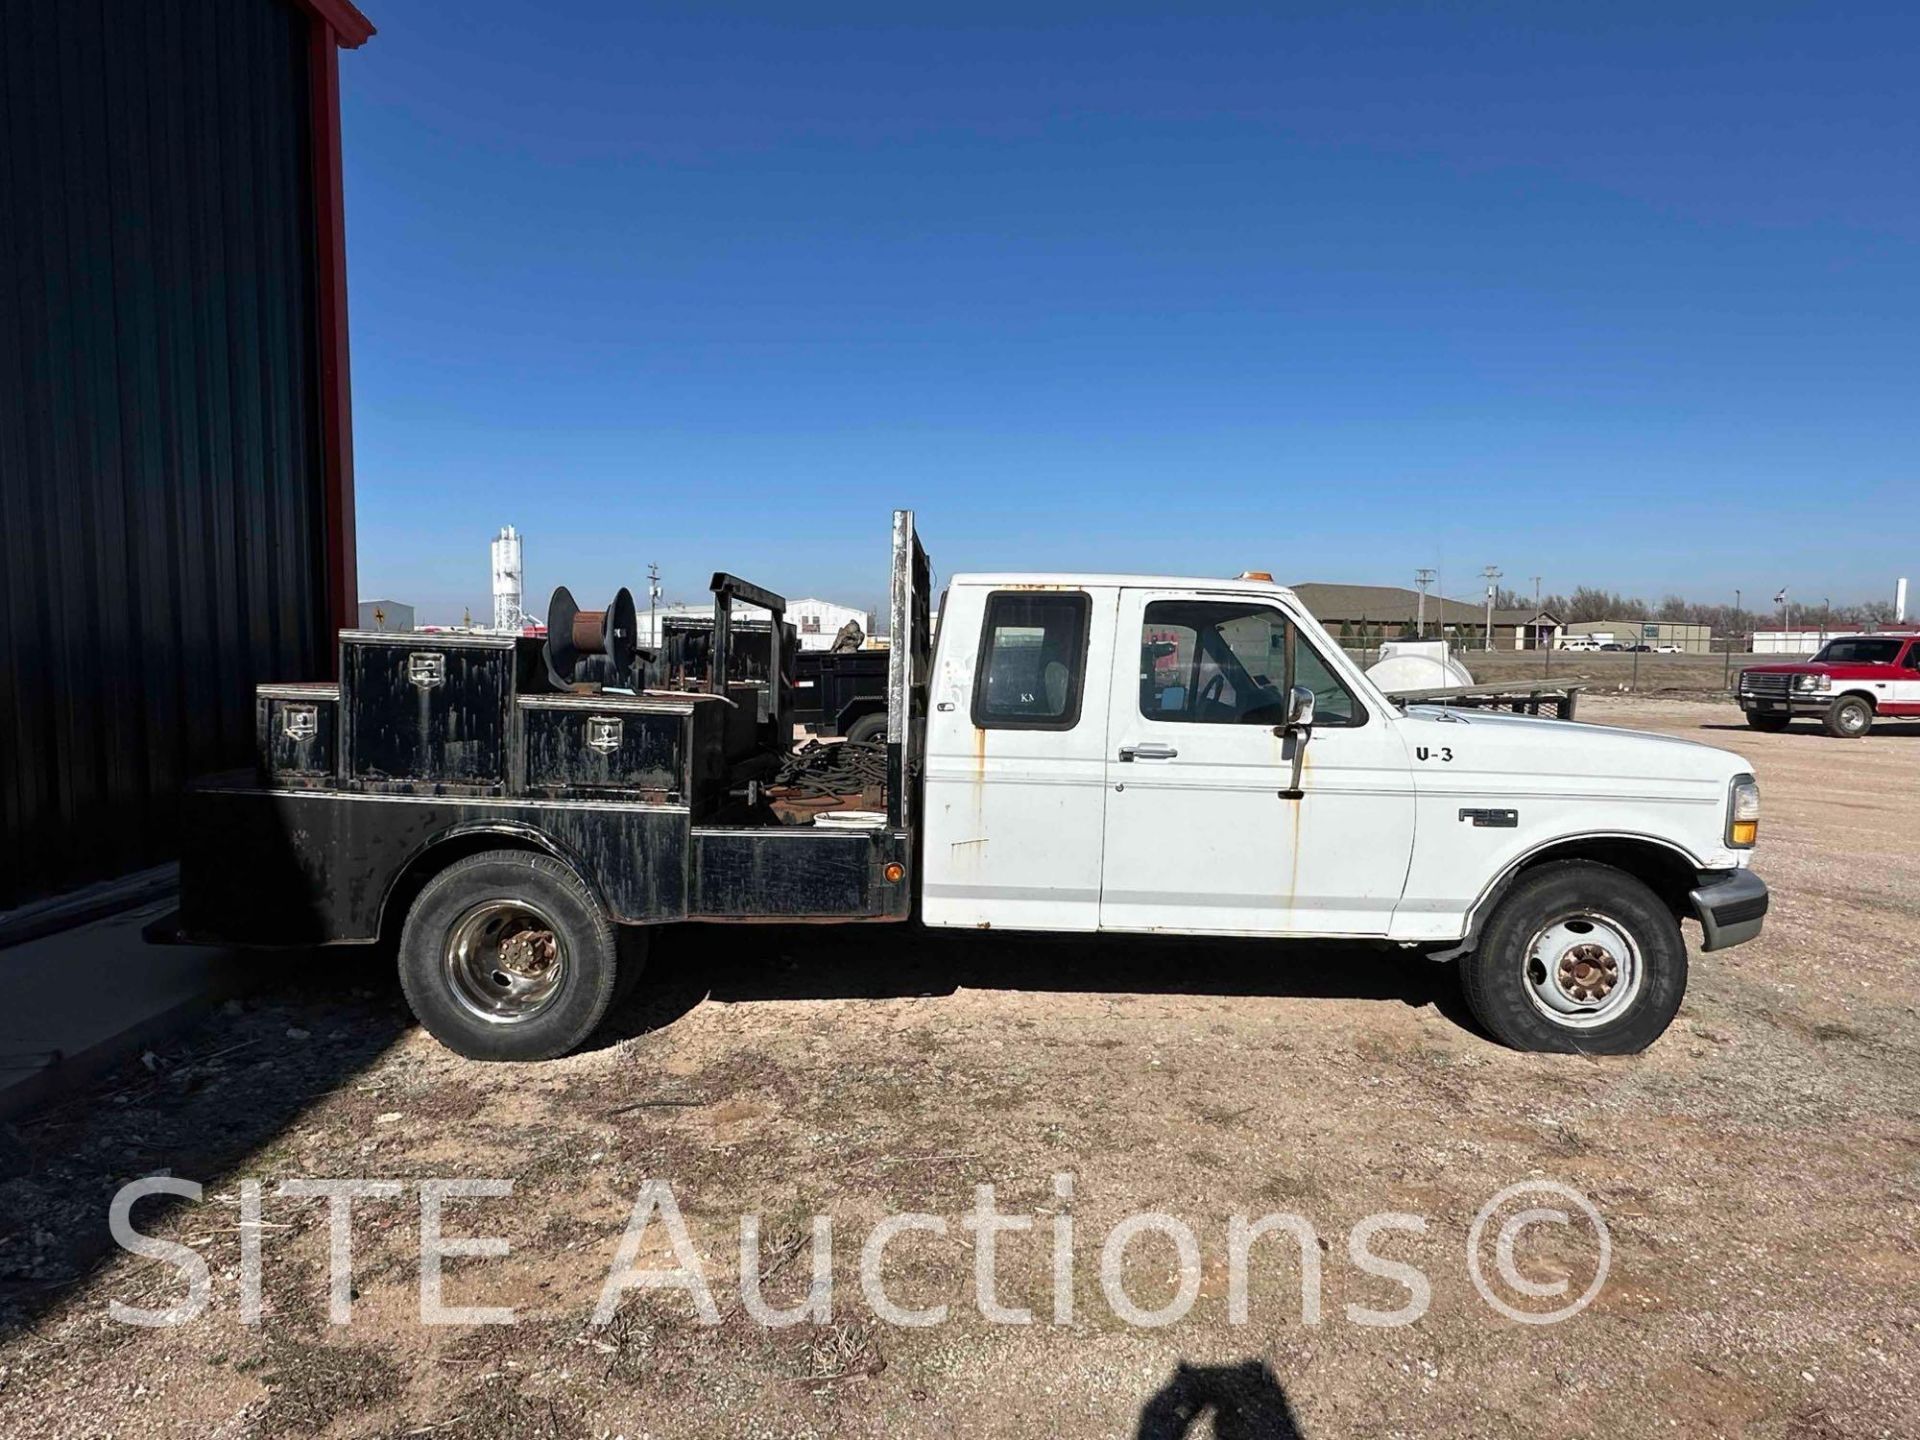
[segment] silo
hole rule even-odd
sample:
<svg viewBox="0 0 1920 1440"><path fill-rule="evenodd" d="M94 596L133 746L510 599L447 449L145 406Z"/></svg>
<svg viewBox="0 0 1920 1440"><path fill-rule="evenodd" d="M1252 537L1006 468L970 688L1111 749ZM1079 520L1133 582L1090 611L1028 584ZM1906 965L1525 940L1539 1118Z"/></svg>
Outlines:
<svg viewBox="0 0 1920 1440"><path fill-rule="evenodd" d="M523 627L523 576L521 538L512 525L502 528L491 544L492 566L493 630L518 633Z"/></svg>

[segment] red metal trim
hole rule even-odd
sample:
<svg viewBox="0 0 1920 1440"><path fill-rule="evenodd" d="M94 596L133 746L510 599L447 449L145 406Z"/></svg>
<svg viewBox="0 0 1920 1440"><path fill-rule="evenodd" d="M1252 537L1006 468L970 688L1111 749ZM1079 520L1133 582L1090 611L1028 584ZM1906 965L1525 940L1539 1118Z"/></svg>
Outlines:
<svg viewBox="0 0 1920 1440"><path fill-rule="evenodd" d="M372 22L348 0L297 0L327 29L331 31L337 45L342 48L357 48L376 32Z"/></svg>
<svg viewBox="0 0 1920 1440"><path fill-rule="evenodd" d="M355 518L338 59L335 33L324 23L312 25L309 47L317 325L319 360L322 479L326 520L326 597L330 626L325 649L337 667L337 647L332 642L333 633L357 624L357 555Z"/></svg>

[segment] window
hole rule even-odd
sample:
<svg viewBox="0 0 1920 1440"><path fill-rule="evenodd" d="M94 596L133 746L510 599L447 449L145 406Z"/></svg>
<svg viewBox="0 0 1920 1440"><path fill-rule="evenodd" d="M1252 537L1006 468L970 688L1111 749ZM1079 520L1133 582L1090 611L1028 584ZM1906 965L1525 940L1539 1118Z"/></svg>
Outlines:
<svg viewBox="0 0 1920 1440"><path fill-rule="evenodd" d="M1814 656L1814 663L1894 664L1902 641L1896 638L1850 637L1831 641Z"/></svg>
<svg viewBox="0 0 1920 1440"><path fill-rule="evenodd" d="M1907 655L1907 667L1920 672L1920 641L1916 641L1910 648Z"/></svg>
<svg viewBox="0 0 1920 1440"><path fill-rule="evenodd" d="M983 728L1072 729L1079 721L1091 600L1084 592L995 592L988 596L972 707L974 724Z"/></svg>
<svg viewBox="0 0 1920 1440"><path fill-rule="evenodd" d="M1311 645L1305 642L1280 610L1258 602L1170 600L1149 602L1144 616L1141 641L1140 708L1146 718L1175 723L1282 724L1286 717L1290 631L1293 669L1291 683L1310 687L1316 695L1316 725L1349 726L1363 722L1365 713Z"/></svg>
<svg viewBox="0 0 1920 1440"><path fill-rule="evenodd" d="M1310 644L1301 639L1296 648L1294 683L1313 689L1316 699L1315 725L1353 726L1365 718L1354 696L1333 674L1318 651Z"/></svg>

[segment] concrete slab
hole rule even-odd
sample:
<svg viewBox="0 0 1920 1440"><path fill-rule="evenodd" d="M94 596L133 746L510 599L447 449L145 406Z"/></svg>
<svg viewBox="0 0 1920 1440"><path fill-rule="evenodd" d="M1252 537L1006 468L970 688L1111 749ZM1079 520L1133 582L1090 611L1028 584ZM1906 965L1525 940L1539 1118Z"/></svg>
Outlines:
<svg viewBox="0 0 1920 1440"><path fill-rule="evenodd" d="M171 897L1 949L0 971L9 989L9 1005L0 1019L0 1118L46 1104L183 1026L213 1003L238 990L245 963L231 951L212 948L156 946L142 940L141 928L173 907Z"/></svg>

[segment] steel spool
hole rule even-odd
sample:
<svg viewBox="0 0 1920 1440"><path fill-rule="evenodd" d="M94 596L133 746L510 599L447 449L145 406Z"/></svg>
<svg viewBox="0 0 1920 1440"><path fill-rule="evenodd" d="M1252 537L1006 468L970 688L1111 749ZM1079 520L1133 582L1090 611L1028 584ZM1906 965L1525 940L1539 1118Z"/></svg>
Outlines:
<svg viewBox="0 0 1920 1440"><path fill-rule="evenodd" d="M605 657L612 683L626 683L638 653L637 612L631 592L623 586L604 610L581 610L565 585L556 588L549 602L545 656L552 679L563 687L572 685L581 661L589 657Z"/></svg>

